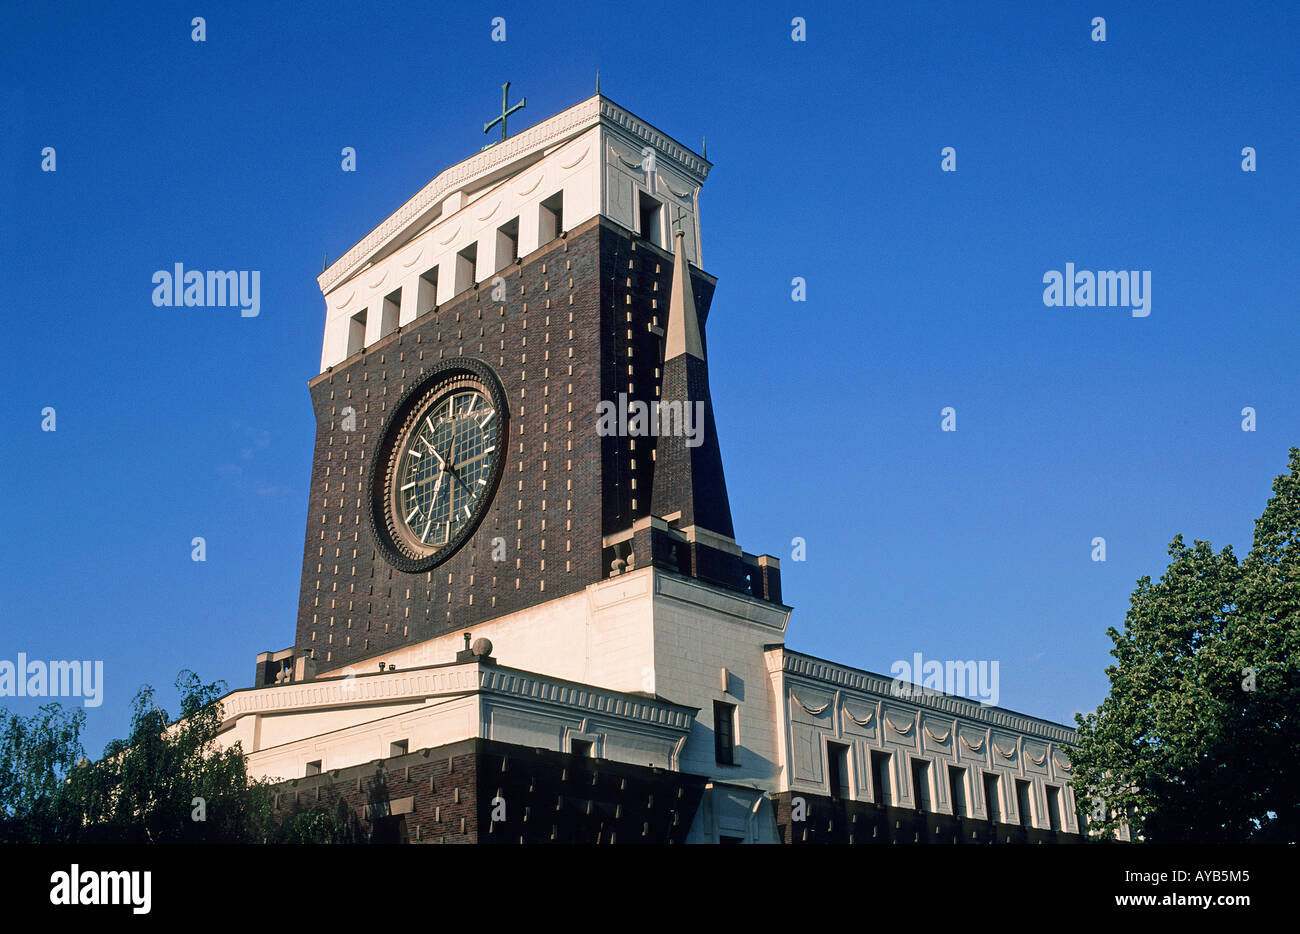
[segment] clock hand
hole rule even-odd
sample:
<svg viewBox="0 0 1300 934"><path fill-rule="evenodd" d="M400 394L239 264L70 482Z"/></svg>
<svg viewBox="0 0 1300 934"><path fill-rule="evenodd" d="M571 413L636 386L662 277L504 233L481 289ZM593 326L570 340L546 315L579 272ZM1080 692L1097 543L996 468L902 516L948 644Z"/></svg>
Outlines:
<svg viewBox="0 0 1300 934"><path fill-rule="evenodd" d="M473 490L465 482L460 476L459 473L453 471L451 475L461 486L468 495L471 502L474 498Z"/></svg>
<svg viewBox="0 0 1300 934"><path fill-rule="evenodd" d="M441 467L445 469L447 465L445 459L441 456L433 445L425 437L421 436L420 440L438 460Z"/></svg>

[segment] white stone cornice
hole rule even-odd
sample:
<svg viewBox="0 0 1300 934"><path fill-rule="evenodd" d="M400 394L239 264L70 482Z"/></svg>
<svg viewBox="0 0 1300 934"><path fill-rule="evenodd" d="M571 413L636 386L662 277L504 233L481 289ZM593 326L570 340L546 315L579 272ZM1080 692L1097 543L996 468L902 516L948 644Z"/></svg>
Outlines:
<svg viewBox="0 0 1300 934"><path fill-rule="evenodd" d="M270 686L233 692L220 700L223 706L223 720L227 722L253 713L281 713L314 708L323 708L383 702L418 701L427 696L471 692L477 689L478 681L471 667L464 666L423 669Z"/></svg>
<svg viewBox="0 0 1300 934"><path fill-rule="evenodd" d="M689 731L696 710L647 696L643 697L579 684L530 672L474 662L460 665L419 669L272 686L233 692L222 699L224 724L251 714L280 714L361 705L419 703L431 697L482 692L597 713L607 717L660 726L679 731Z"/></svg>
<svg viewBox="0 0 1300 934"><path fill-rule="evenodd" d="M655 593L657 597L665 597L695 606L704 607L765 631L771 635L784 634L791 612L790 608L768 602L691 578L666 573L654 568L640 569L653 572Z"/></svg>
<svg viewBox="0 0 1300 934"><path fill-rule="evenodd" d="M1005 728L1037 738L1072 745L1076 740L1075 731L1065 726L1033 718L998 707L987 706L966 698L939 693L915 691L907 698L895 698L892 691L893 678L852 668L787 650L782 653L782 666L787 675L819 682L825 687L837 686L888 699L894 703L940 711L992 726Z"/></svg>
<svg viewBox="0 0 1300 934"><path fill-rule="evenodd" d="M702 184L712 166L708 161L680 144L675 140L606 98L598 97L601 105L600 114L604 121L640 143L654 147L661 157L665 156L680 169L685 171L697 186Z"/></svg>
<svg viewBox="0 0 1300 934"><path fill-rule="evenodd" d="M609 717L660 725L682 731L689 730L695 714L694 709L682 707L648 697L641 698L612 691L564 681L514 669L484 666L479 671L480 686L484 691L558 705L570 709L583 709Z"/></svg>

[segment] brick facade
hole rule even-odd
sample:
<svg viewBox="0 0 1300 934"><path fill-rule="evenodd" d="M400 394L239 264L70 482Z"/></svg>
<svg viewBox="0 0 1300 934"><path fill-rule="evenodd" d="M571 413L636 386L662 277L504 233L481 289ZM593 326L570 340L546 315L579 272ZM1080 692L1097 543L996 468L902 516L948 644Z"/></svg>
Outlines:
<svg viewBox="0 0 1300 934"><path fill-rule="evenodd" d="M349 816L354 842L399 843L683 843L704 793L705 778L663 769L621 763L479 739L474 739L282 783L276 787L275 814L280 820L300 811L323 807Z"/></svg>
<svg viewBox="0 0 1300 934"><path fill-rule="evenodd" d="M980 844L1003 843L1081 843L1085 838L1080 835L1018 826L919 810L913 810L868 802L786 791L773 796L778 834L782 842L797 844ZM792 820L792 801L801 797L805 803L805 821Z"/></svg>
<svg viewBox="0 0 1300 934"><path fill-rule="evenodd" d="M318 664L335 668L572 593L607 576L612 553L602 549L602 536L624 530L650 513L655 438L601 437L595 429L601 400L658 398L673 257L606 219L597 216L503 270L505 300L493 301L490 278L320 375L309 384L317 423L296 637L297 649L313 652ZM393 409L440 363L455 357L472 357L491 367L509 403L509 436L503 475L482 521L458 553L431 571L410 574L394 568L376 545L371 523L372 470L385 424ZM681 572L701 576L779 602L779 583L751 583L739 558L713 566L701 545L700 558L683 558ZM702 327L715 289L711 276L692 270L693 289ZM504 560L492 560L494 538L504 541Z"/></svg>

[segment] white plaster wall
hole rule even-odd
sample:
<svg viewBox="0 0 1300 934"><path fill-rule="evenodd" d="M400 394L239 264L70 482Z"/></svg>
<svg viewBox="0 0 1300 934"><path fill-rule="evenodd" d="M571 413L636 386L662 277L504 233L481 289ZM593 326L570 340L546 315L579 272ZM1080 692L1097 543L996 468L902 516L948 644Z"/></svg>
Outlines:
<svg viewBox="0 0 1300 934"><path fill-rule="evenodd" d="M429 705L422 703L367 722L348 725L347 708L307 713L283 714L282 734L300 737L294 741L266 748L248 757L249 774L255 777L288 779L305 776L307 762L321 760L323 771L348 767L389 756L392 742L407 740L409 751L438 746L479 736L479 703L476 696L434 699ZM340 725L331 731L315 732L323 719L337 715Z"/></svg>
<svg viewBox="0 0 1300 934"><path fill-rule="evenodd" d="M682 757L681 770L773 791L778 787L778 759L776 713L769 688L763 645L782 642L788 614L782 610L678 577L659 574L655 603L655 691L662 697L700 709ZM738 766L724 766L716 763L713 724L713 701L735 704L737 711L736 745ZM736 693L723 692L721 668L730 671Z"/></svg>
<svg viewBox="0 0 1300 934"><path fill-rule="evenodd" d="M464 647L464 631L474 639L487 638L493 643L493 657L501 665L615 690L652 693L653 687L652 602L650 598L650 568L593 585L581 591L409 647L375 655L369 660L319 673L321 677L376 670L379 660L405 669L451 662Z"/></svg>

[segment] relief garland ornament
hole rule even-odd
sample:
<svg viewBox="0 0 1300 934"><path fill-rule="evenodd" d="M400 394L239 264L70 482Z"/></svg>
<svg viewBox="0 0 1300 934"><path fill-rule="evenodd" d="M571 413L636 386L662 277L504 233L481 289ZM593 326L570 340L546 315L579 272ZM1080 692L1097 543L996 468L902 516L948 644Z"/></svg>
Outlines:
<svg viewBox="0 0 1300 934"><path fill-rule="evenodd" d="M819 715L825 711L830 705L829 701L819 706L810 706L801 701L797 695L791 692L791 697L798 706L806 712L814 716Z"/></svg>
<svg viewBox="0 0 1300 934"><path fill-rule="evenodd" d="M860 726L865 726L871 722L874 716L874 712L868 711L864 718L859 718L853 715L846 706L842 708L845 715L852 722Z"/></svg>
<svg viewBox="0 0 1300 934"><path fill-rule="evenodd" d="M973 745L968 741L964 735L959 732L959 738L964 745L973 752L979 753L985 745L985 741L982 737L977 745Z"/></svg>
<svg viewBox="0 0 1300 934"><path fill-rule="evenodd" d="M945 743L951 735L952 731L952 727L949 727L948 731L944 733L942 737L937 736L932 732L927 723L923 727L926 734L937 743Z"/></svg>
<svg viewBox="0 0 1300 934"><path fill-rule="evenodd" d="M904 729L899 727L885 714L884 719L895 731L901 735L906 735L911 732L915 725L915 722L908 723Z"/></svg>

